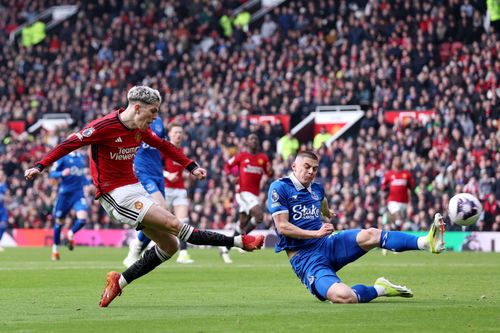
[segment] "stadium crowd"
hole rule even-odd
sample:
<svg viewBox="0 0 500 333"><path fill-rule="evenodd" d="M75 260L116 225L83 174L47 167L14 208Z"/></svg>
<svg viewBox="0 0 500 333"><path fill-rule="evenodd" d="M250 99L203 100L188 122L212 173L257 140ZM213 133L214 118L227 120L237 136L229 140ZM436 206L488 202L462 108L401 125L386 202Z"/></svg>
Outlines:
<svg viewBox="0 0 500 333"><path fill-rule="evenodd" d="M25 48L21 42L8 44L8 33L41 10L62 1L5 1L0 2L5 10L0 10L0 160L9 190L4 199L9 211L9 227L52 228L52 212L57 184L42 176L31 184L23 179L23 171L40 159L48 149L72 132L74 128L62 128L54 132L17 133L11 125L20 123L27 129L46 113L65 112L72 114L76 128L125 104L124 91L138 83L158 88L165 98L160 110L167 122L175 120L184 123L186 154L208 169L209 179L195 182L187 178L192 205L190 220L201 228L226 228L236 219L235 186L223 170L223 160L245 148L245 139L250 132L257 132L272 163L276 177L287 175L293 158L284 159L276 151L276 141L286 134L282 125L250 123L248 116L252 114L288 114L293 128L318 105L360 104L366 112L355 135L341 138L318 150L321 158L318 179L324 183L333 208L339 213L334 223L337 229L375 226L381 223L387 206L380 186L384 173L389 170L393 156L402 156L403 168L411 171L416 181L406 222L390 228L409 230L426 230L435 211L443 211L452 193L467 191L479 197L485 209L485 216L474 229L500 231L500 124L499 120L500 76L500 32L483 26L485 11L483 1L408 1L332 1L287 1L273 10L261 21L248 27L235 25L229 34L221 28L222 18L244 1L105 1L78 1L79 14L48 33L40 44ZM437 116L429 121L388 124L383 119L386 110L424 110L435 109ZM87 228L118 228L93 199L93 190L90 185L86 190L91 209ZM301 149L312 148L312 142L301 142ZM267 186L263 186L262 202L266 196Z"/></svg>

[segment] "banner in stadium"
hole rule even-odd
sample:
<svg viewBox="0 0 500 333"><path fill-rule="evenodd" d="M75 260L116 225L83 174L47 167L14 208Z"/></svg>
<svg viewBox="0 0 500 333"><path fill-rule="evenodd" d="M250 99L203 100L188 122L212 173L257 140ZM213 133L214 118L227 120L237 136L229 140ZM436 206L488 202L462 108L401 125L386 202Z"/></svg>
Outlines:
<svg viewBox="0 0 500 333"><path fill-rule="evenodd" d="M386 123L393 124L396 122L396 119L400 119L403 125L409 124L410 120L415 119L420 123L426 123L432 119L436 116L436 110L401 110L399 111L395 110L390 111L386 111L384 114L384 120Z"/></svg>
<svg viewBox="0 0 500 333"><path fill-rule="evenodd" d="M500 232L456 232L450 231L445 233L446 250L456 252L468 251L489 252L500 252ZM84 229L75 234L75 242L77 246L81 246L126 247L136 236L136 230L127 229L90 230ZM5 234L0 243L1 247L46 247L52 245L52 229L14 229L11 236L10 232ZM274 231L270 230L255 230L251 234L261 234L265 236L264 248L272 248L277 241L277 237ZM407 232L417 236L424 236L428 232ZM229 235L233 232L229 230L211 230ZM65 235L67 231L65 229L62 234Z"/></svg>
<svg viewBox="0 0 500 333"><path fill-rule="evenodd" d="M134 230L115 229L97 230L90 230L82 229L75 236L75 244L79 246L94 246L117 247L127 246L128 242L129 234L133 232L132 238L135 234ZM53 231L50 229L14 229L13 235L16 245L20 247L25 246L30 247L47 246L51 246L53 242ZM68 230L63 230L62 234L65 235Z"/></svg>
<svg viewBox="0 0 500 333"><path fill-rule="evenodd" d="M288 115L249 115L248 118L250 122L263 124L264 123L269 123L272 125L278 124L279 122L283 126L285 133L288 133L290 126L290 116Z"/></svg>

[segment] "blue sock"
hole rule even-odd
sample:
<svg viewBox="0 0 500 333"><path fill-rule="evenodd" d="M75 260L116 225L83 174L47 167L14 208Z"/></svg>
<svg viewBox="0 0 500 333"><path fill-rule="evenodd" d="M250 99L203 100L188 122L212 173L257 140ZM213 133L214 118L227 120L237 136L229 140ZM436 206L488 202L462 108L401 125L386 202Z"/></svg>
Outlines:
<svg viewBox="0 0 500 333"><path fill-rule="evenodd" d="M56 245L60 245L60 238L62 226L61 224L55 223L53 229L53 243Z"/></svg>
<svg viewBox="0 0 500 333"><path fill-rule="evenodd" d="M141 231L139 231L138 236L139 241L143 242L142 243L141 250L144 250L149 244L151 240Z"/></svg>
<svg viewBox="0 0 500 333"><path fill-rule="evenodd" d="M392 251L400 252L410 250L418 250L418 237L413 235L407 234L403 232L397 231L381 231L380 247Z"/></svg>
<svg viewBox="0 0 500 333"><path fill-rule="evenodd" d="M86 220L84 219L77 219L74 223L72 228L71 231L75 234L80 230L82 229L86 222Z"/></svg>
<svg viewBox="0 0 500 333"><path fill-rule="evenodd" d="M360 284L358 284L352 287L352 288L356 295L358 300L358 303L367 303L369 302L378 296L376 289L372 286L368 286Z"/></svg>
<svg viewBox="0 0 500 333"><path fill-rule="evenodd" d="M4 228L0 228L0 240L1 240L4 233L6 229Z"/></svg>

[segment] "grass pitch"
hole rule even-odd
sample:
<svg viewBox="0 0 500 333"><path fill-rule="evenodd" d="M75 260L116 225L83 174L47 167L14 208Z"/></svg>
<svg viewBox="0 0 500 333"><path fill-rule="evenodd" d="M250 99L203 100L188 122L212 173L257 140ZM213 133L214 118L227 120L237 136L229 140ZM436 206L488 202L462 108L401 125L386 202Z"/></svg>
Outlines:
<svg viewBox="0 0 500 333"><path fill-rule="evenodd" d="M16 248L0 253L0 332L10 333L49 332L59 333L104 332L360 332L500 332L500 253L446 253L439 255L417 252L383 256L379 251L374 251L340 271L339 276L350 285L358 283L371 284L382 275L394 282L407 285L413 290L415 297L410 299L394 298L379 298L368 304L336 305L318 301L302 286L292 271L284 254L275 254L270 250L242 254L232 251L233 265L223 264L216 249L203 249L191 250L195 265L181 265L172 260L132 284L106 309L98 308L98 302L104 285L106 273L110 270L122 271L121 261L126 254L126 249L102 248L78 248L73 252L62 249L60 262L50 262L50 248Z"/></svg>

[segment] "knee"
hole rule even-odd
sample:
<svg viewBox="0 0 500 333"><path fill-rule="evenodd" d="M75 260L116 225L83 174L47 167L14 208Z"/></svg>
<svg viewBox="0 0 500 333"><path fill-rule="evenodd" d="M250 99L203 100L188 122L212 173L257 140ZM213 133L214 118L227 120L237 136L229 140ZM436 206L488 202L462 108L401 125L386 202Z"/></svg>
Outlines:
<svg viewBox="0 0 500 333"><path fill-rule="evenodd" d="M373 228L369 228L360 231L356 239L359 246L363 248L368 247L373 248L371 247L376 247L380 243L381 231L380 229Z"/></svg>
<svg viewBox="0 0 500 333"><path fill-rule="evenodd" d="M346 289L344 290L332 293L327 295L329 300L334 303L343 304L350 304L357 303L357 298L354 292L350 289Z"/></svg>
<svg viewBox="0 0 500 333"><path fill-rule="evenodd" d="M348 286L342 283L336 283L328 289L327 295L327 299L334 303L344 304L357 303L357 299L356 295L352 289Z"/></svg>

